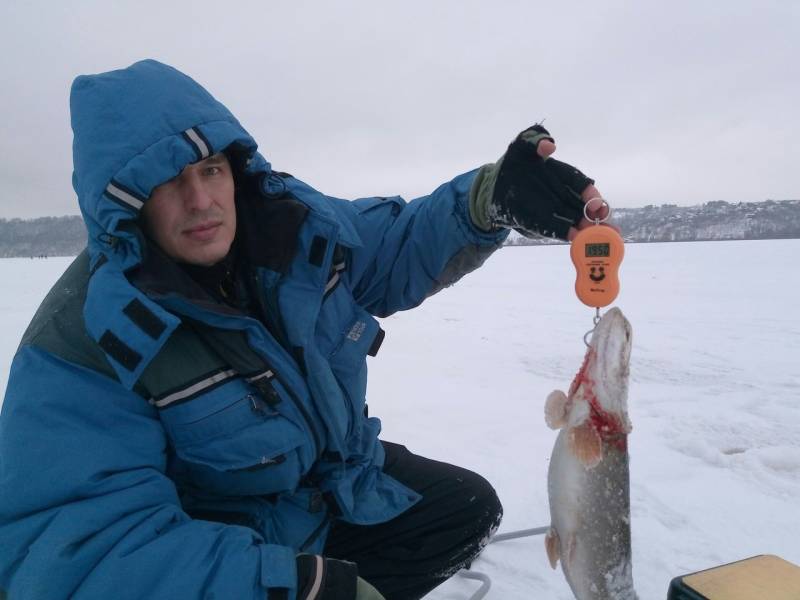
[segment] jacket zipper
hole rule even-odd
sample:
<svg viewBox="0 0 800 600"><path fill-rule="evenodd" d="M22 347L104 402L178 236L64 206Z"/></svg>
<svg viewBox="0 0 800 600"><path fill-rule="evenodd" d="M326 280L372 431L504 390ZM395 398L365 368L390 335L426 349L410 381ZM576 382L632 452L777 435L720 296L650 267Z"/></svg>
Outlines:
<svg viewBox="0 0 800 600"><path fill-rule="evenodd" d="M288 339L279 309L277 299L277 287L270 287L267 293L263 293L259 274L255 270L253 277L255 287L254 292L265 321L273 326L267 327L276 339L281 347L288 352ZM321 438L309 413L298 396L278 372L272 369L276 380L280 383L287 392L296 408L305 421L307 427L311 433L315 444L315 455L318 459L323 451Z"/></svg>
<svg viewBox="0 0 800 600"><path fill-rule="evenodd" d="M267 293L262 293L262 287L260 278L257 271L253 274L254 284L254 290L259 307L267 327L282 347L288 351L289 345L288 338L279 308L277 298L277 287L270 287Z"/></svg>
<svg viewBox="0 0 800 600"><path fill-rule="evenodd" d="M303 405L301 400L297 396L293 390L277 372L275 372L275 378L283 387L289 395L293 403L301 414L313 436L315 447L315 455L318 459L322 454L322 443L318 432L307 410Z"/></svg>

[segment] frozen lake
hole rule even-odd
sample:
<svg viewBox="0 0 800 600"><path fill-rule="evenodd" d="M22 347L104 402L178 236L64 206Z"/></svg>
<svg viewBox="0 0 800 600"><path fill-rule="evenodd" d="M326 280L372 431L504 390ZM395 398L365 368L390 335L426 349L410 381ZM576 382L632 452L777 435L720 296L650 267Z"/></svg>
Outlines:
<svg viewBox="0 0 800 600"><path fill-rule="evenodd" d="M642 600L664 599L671 577L759 554L775 554L800 565L800 371L799 269L800 240L628 245L621 272L622 290L616 303L632 323L635 338L631 365L630 414L634 428L630 438L634 578ZM385 439L405 443L412 451L466 466L483 474L496 486L506 510L501 532L549 524L545 473L555 434L543 422L545 396L555 388L566 390L584 355L583 333L591 327L593 310L582 305L573 294L574 273L567 246L508 247L495 254L483 268L411 311L382 320L387 336L379 355L370 361L370 414L383 418ZM560 571L550 570L540 536L490 545L473 567L493 577L489 600L568 599L572 597ZM0 297L0 395L4 392L10 362L21 335L45 293L72 259L0 259L0 278L5 282ZM456 578L429 595L432 600L454 600L468 597L478 584Z"/></svg>

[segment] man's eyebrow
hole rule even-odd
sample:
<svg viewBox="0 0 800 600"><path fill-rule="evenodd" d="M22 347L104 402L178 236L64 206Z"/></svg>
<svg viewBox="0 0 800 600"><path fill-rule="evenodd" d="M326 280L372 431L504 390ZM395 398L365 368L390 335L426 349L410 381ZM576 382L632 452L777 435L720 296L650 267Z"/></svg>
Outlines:
<svg viewBox="0 0 800 600"><path fill-rule="evenodd" d="M203 161L204 164L209 164L214 165L222 163L226 161L224 154L221 152L211 156Z"/></svg>

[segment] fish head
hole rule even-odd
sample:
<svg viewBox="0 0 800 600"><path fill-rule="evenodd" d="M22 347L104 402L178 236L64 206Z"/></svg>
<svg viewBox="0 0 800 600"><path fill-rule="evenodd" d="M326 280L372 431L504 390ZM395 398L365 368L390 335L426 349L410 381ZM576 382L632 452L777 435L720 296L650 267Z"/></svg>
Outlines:
<svg viewBox="0 0 800 600"><path fill-rule="evenodd" d="M601 409L609 413L617 415L629 428L627 413L627 404L630 356L632 345L632 327L619 308L614 307L606 312L597 325L591 338L587 364L587 374L593 385L593 394Z"/></svg>

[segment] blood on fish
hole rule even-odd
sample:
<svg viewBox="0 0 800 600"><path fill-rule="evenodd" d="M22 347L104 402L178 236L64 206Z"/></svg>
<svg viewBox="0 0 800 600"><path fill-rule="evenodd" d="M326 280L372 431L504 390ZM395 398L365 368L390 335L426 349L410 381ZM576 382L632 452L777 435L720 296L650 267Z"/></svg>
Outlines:
<svg viewBox="0 0 800 600"><path fill-rule="evenodd" d="M596 357L596 350L591 346L586 353L584 360L569 389L569 398L573 396L579 387L583 384L584 396L590 407L590 416L589 421L594 429L598 432L602 439L622 452L627 452L627 432L621 419L616 415L604 410L600 405L593 390L594 382L589 375L589 365Z"/></svg>
<svg viewBox="0 0 800 600"><path fill-rule="evenodd" d="M627 452L627 433L624 425L619 416L603 410L597 401L596 397L591 396L588 401L591 409L590 416L590 422L602 439L623 452Z"/></svg>
<svg viewBox="0 0 800 600"><path fill-rule="evenodd" d="M596 354L594 348L589 348L586 354L583 362L570 387L568 395L571 398L581 384L585 384L585 387L590 393L593 386L593 382L588 375L588 369L590 361L594 359Z"/></svg>

